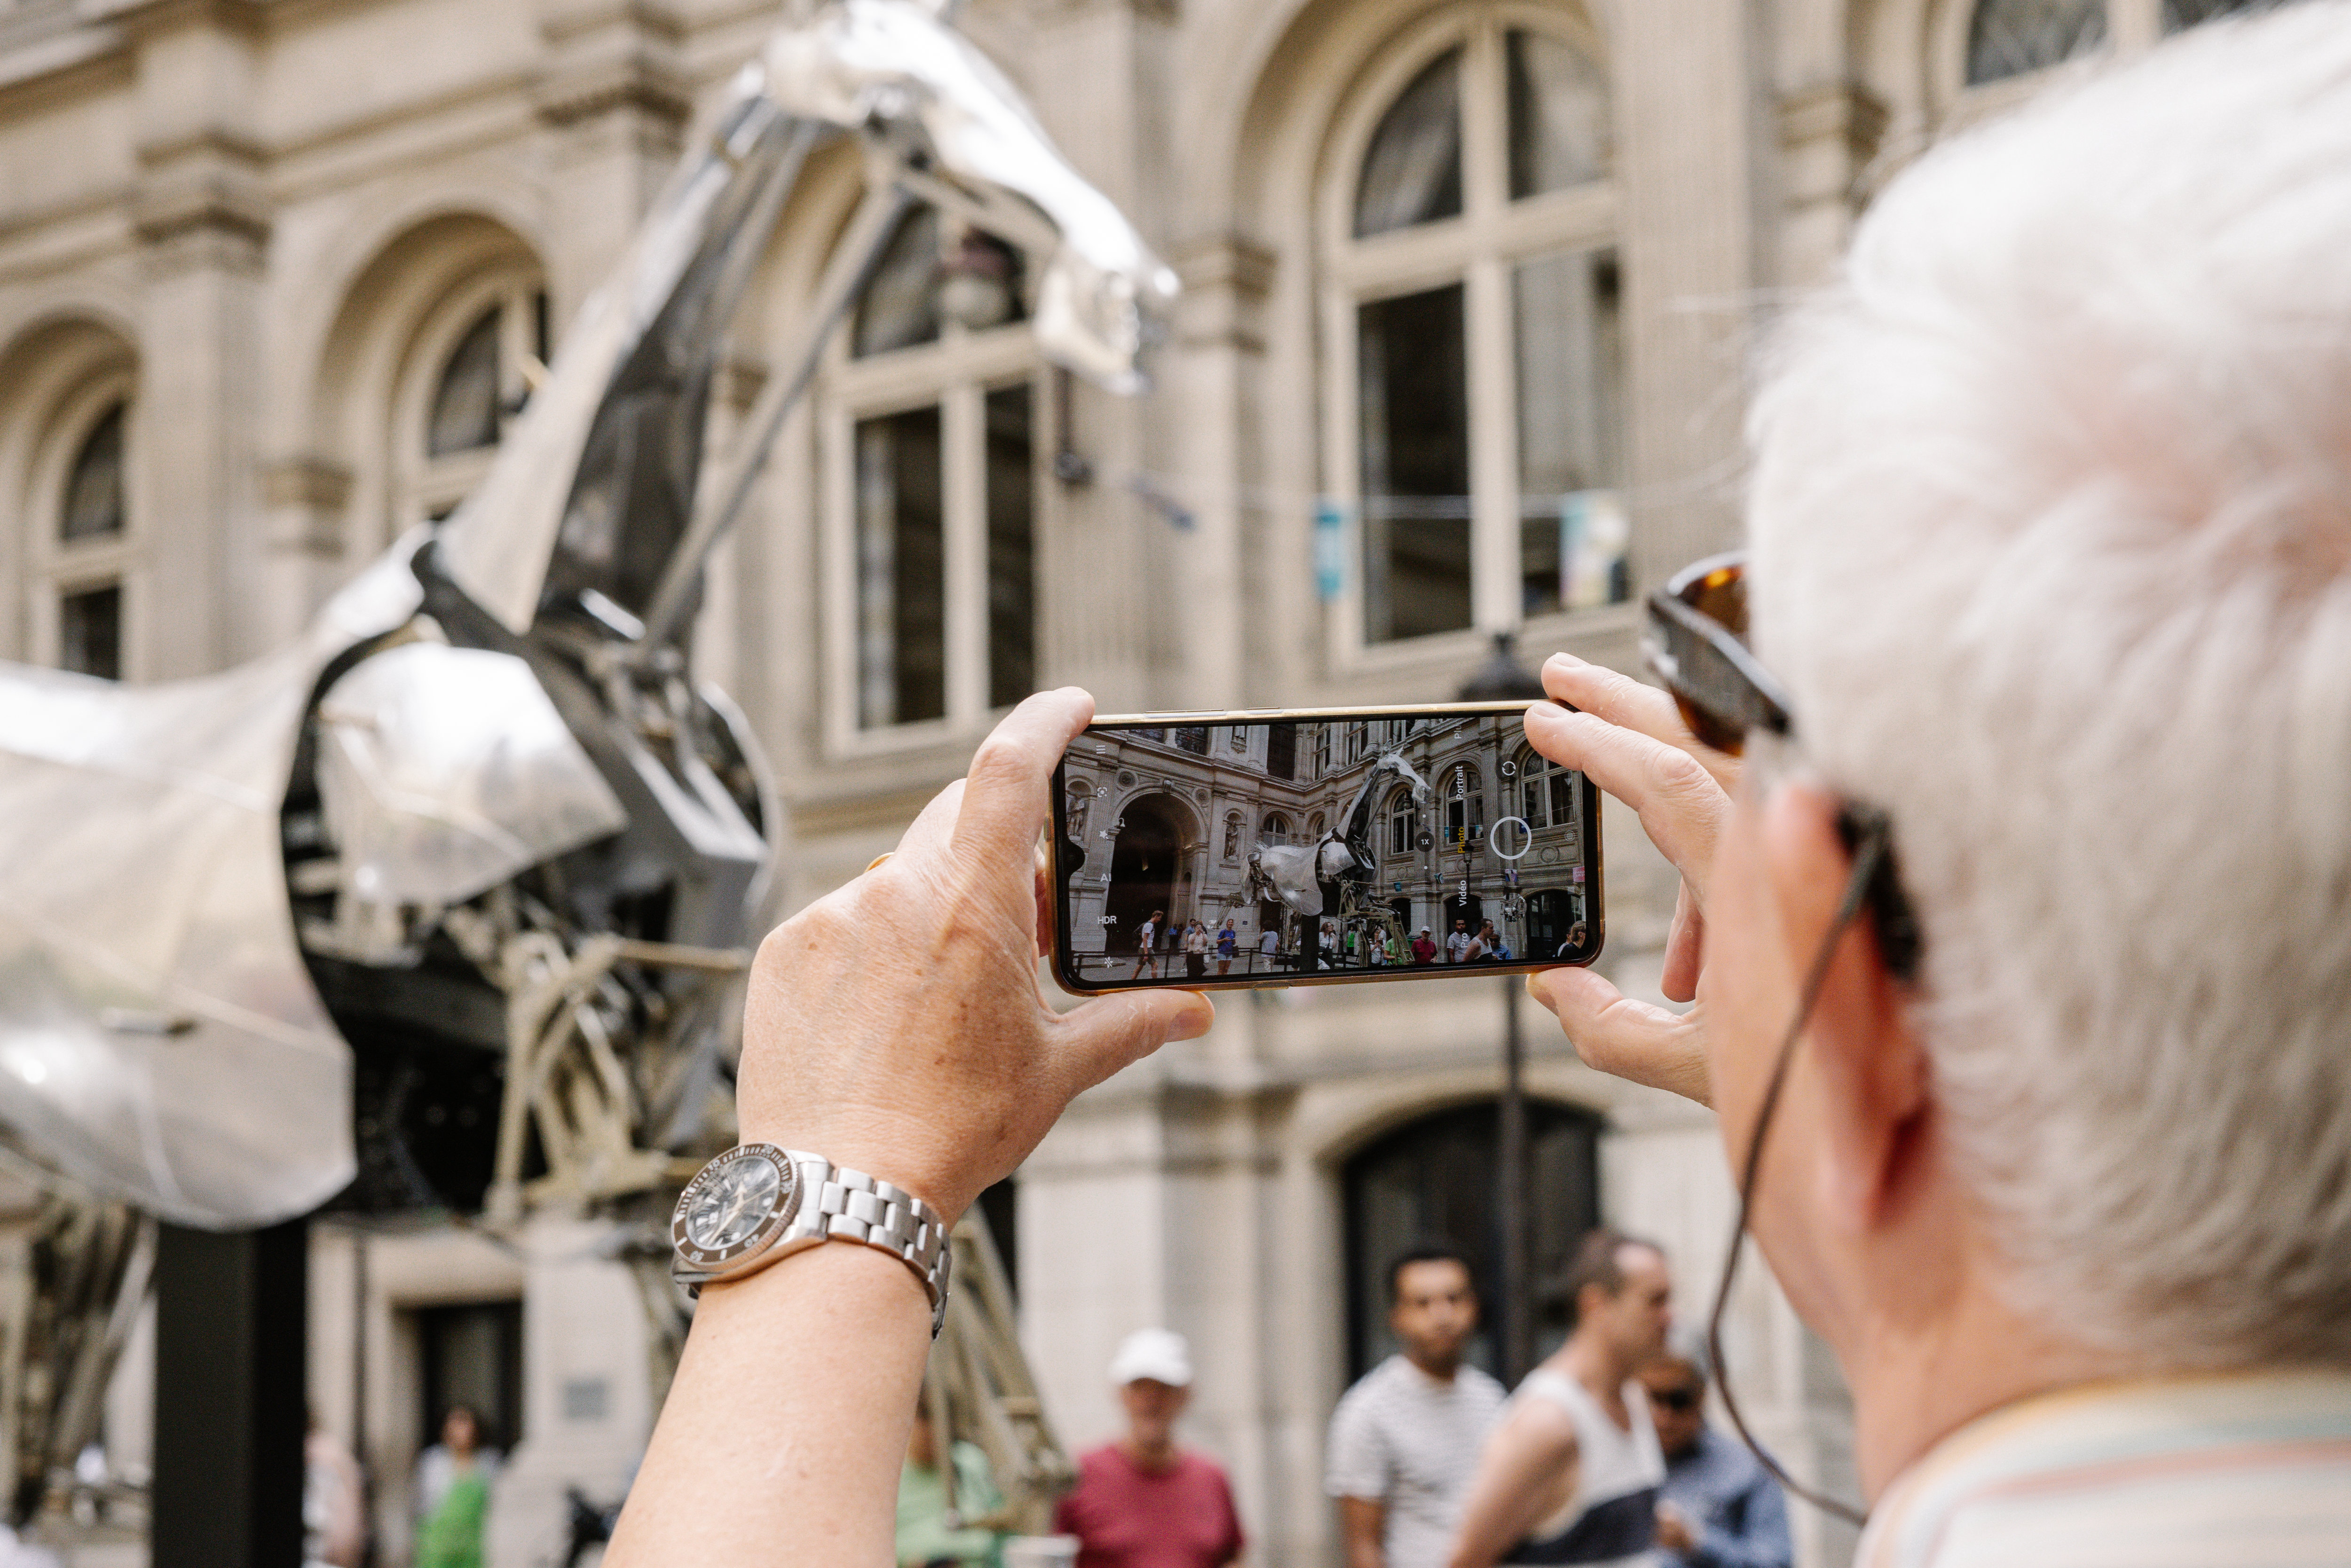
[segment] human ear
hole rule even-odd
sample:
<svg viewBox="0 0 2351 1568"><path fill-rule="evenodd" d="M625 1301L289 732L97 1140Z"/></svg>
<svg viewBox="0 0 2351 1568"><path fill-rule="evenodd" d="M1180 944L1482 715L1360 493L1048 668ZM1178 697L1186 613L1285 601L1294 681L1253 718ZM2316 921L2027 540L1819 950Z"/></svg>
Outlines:
<svg viewBox="0 0 2351 1568"><path fill-rule="evenodd" d="M1816 1107L1823 1141L1822 1190L1833 1220L1860 1230L1874 1228L1892 1216L1913 1187L1928 1096L1926 1055L1907 1019L1906 988L1890 974L1869 921L1858 912L1841 930L1799 1046L1818 1092ZM1794 782L1775 791L1766 811L1763 837L1767 875L1792 946L1809 968L1829 934L1852 877L1855 857L1838 831L1839 800L1815 786Z"/></svg>

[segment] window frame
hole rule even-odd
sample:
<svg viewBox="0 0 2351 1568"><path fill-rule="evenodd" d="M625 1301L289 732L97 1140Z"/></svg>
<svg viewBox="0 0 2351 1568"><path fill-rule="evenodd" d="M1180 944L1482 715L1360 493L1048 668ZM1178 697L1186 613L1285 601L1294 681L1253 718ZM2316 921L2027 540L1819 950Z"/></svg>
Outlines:
<svg viewBox="0 0 2351 1568"><path fill-rule="evenodd" d="M948 316L934 340L855 358L846 329L835 332L826 348L818 392L819 519L823 578L822 685L826 747L835 756L862 757L908 750L977 733L1010 709L989 706L986 400L989 392L1025 383L1030 392L1032 571L1036 574L1039 664L1043 665L1044 572L1051 489L1046 483L1054 378L1042 373L1030 322L1022 319L973 332ZM946 715L939 718L868 727L860 726L855 429L860 421L930 406L940 408L945 562Z"/></svg>
<svg viewBox="0 0 2351 1568"><path fill-rule="evenodd" d="M392 405L392 535L454 510L486 476L516 415L503 411L516 407L529 385L523 369L525 357L538 358L538 298L549 292L545 276L538 267L512 258L485 269L442 296L417 323ZM433 406L450 358L485 311L499 308L499 441L436 456L428 450ZM555 324L550 305L548 326L551 336Z"/></svg>
<svg viewBox="0 0 2351 1568"><path fill-rule="evenodd" d="M1955 131L2012 108L2044 87L2058 73L2085 61L2103 58L2119 60L2141 54L2163 39L2161 0L2105 0L2106 38L2103 48L2052 66L1973 85L1968 81L1969 45L1973 20L1981 0L1946 0L1936 17L1928 42L1931 79L1942 89L1938 120L1944 134Z"/></svg>
<svg viewBox="0 0 2351 1568"><path fill-rule="evenodd" d="M1337 668L1367 672L1474 656L1503 630L1557 643L1627 619L1628 603L1526 615L1522 609L1513 267L1548 255L1614 249L1623 277L1621 152L1602 179L1513 201L1510 197L1505 35L1515 28L1546 33L1587 54L1610 82L1612 119L1617 112L1617 89L1602 31L1580 11L1502 0L1436 11L1396 36L1362 76L1336 117L1316 188L1316 308L1322 341L1324 489L1340 504L1343 570L1326 622L1328 655ZM1471 501L1471 625L1427 635L1374 643L1366 636L1356 319L1358 306L1459 282L1463 286ZM1362 163L1380 121L1397 97L1436 57L1458 45L1463 49L1460 85L1463 209L1460 215L1355 239L1352 223ZM1620 431L1630 432L1630 356L1618 390Z"/></svg>
<svg viewBox="0 0 2351 1568"><path fill-rule="evenodd" d="M88 377L54 406L47 436L30 476L35 504L29 507L27 650L32 664L63 669L64 600L76 594L114 587L120 589L118 664L124 685L143 675L146 652L147 542L138 464L141 437L141 408L134 368L123 364ZM68 541L62 538L68 486L80 454L102 420L119 404L123 408L122 452L123 525L120 531Z"/></svg>

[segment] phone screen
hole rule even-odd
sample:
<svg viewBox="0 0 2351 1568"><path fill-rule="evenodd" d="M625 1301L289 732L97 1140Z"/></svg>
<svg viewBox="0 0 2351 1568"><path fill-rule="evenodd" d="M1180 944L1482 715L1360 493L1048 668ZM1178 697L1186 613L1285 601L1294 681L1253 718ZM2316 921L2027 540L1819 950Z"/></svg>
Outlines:
<svg viewBox="0 0 2351 1568"><path fill-rule="evenodd" d="M1051 878L1057 902L1056 980L1081 995L1156 985L1189 988L1469 976L1592 962L1604 941L1597 791L1581 773L1558 767L1531 749L1523 736L1523 703L1305 714L1230 723L1213 714L1099 719L1074 741L1057 769Z"/></svg>

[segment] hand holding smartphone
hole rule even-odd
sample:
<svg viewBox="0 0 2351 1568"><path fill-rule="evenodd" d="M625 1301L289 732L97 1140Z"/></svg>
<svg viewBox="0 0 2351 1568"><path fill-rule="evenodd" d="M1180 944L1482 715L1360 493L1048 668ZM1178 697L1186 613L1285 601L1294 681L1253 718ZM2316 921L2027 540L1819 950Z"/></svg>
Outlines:
<svg viewBox="0 0 2351 1568"><path fill-rule="evenodd" d="M1523 702L1370 709L1127 716L1098 718L1074 740L1055 772L1052 882L1056 901L1055 979L1082 996L1141 988L1222 988L1489 975L1593 962L1604 945L1597 788L1533 751L1523 736Z"/></svg>

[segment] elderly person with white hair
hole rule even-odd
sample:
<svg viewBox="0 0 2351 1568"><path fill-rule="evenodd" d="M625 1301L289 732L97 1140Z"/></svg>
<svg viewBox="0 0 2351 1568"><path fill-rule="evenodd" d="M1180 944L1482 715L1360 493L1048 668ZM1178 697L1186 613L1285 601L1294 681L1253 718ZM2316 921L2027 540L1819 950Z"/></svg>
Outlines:
<svg viewBox="0 0 2351 1568"><path fill-rule="evenodd" d="M1589 1061L1713 1105L1751 1230L1794 1304L1835 1349L1854 1394L1868 1568L2251 1563L2288 1567L2351 1562L2351 5L2317 0L2188 36L1930 152L1862 218L1843 282L1782 330L1753 414L1751 643L1740 564L1693 573L1656 610L1676 703L1616 674L1554 659L1529 738L1628 802L1685 879L1664 989L1702 1005L1682 1016L1621 998L1594 972L1552 969L1531 982ZM772 934L755 969L740 1076L743 1132L850 1164L950 1218L1022 1158L1073 1094L1165 1040L1207 1028L1206 999L1170 990L1111 997L1058 1014L1036 994L1037 843L1053 762L1092 710L1067 691L1016 709L887 862ZM933 1308L911 1270L872 1246L820 1245L707 1290L609 1563L879 1563Z"/></svg>

